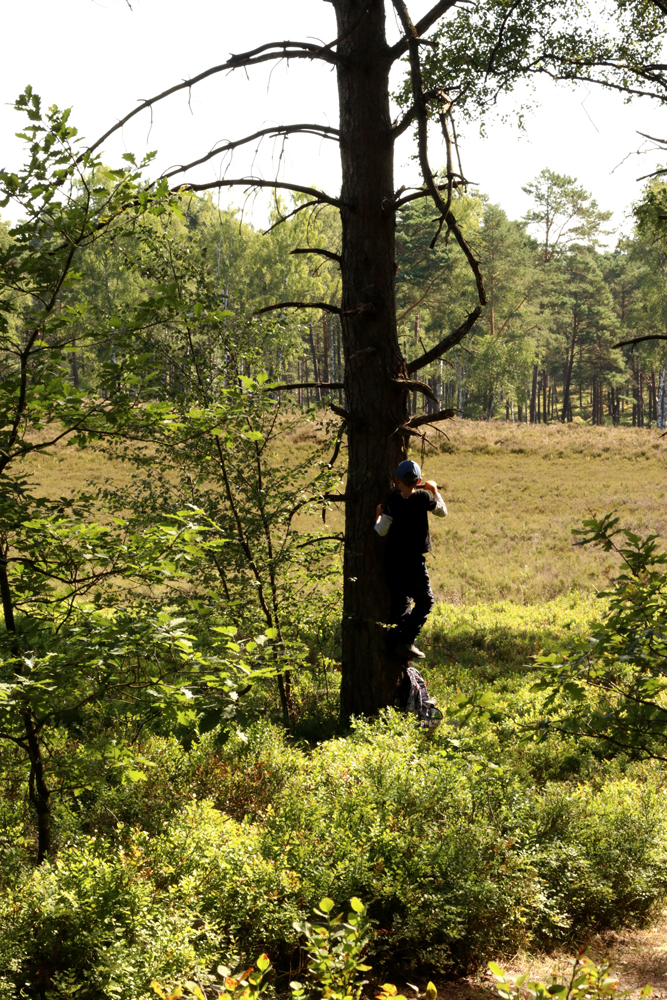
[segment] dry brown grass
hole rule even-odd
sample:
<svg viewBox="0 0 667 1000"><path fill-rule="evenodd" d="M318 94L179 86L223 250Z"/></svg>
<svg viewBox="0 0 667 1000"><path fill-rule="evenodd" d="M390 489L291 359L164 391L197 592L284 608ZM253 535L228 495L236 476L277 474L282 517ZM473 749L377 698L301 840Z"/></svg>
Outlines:
<svg viewBox="0 0 667 1000"><path fill-rule="evenodd" d="M429 437L441 446L426 449L423 462L424 474L440 483L450 513L445 521L433 520L434 551L428 560L436 598L453 604L509 600L521 603L545 601L574 589L588 591L606 586L605 571L616 567L617 558L590 548L573 548L571 532L590 514L618 510L624 524L642 533L653 532L667 537L667 441L657 430L569 425L533 426L453 420L440 425L447 431L449 442L429 430ZM112 463L101 450L57 446L48 454L34 454L25 464L41 491L54 496L109 479L125 483L132 472L129 466ZM313 421L301 427L277 448L278 461L301 458L324 436L321 422ZM328 517L327 531L343 528L342 512L333 511ZM413 449L412 456L421 462L421 452Z"/></svg>
<svg viewBox="0 0 667 1000"><path fill-rule="evenodd" d="M618 990L631 990L636 993L646 985L653 985L652 996L659 1000L667 998L667 921L664 915L648 929L624 929L620 931L609 931L591 936L585 943L589 948L589 956L598 962L608 960L613 964L609 974L618 979ZM527 953L518 954L511 958L497 960L505 971L514 975L527 973L531 979L548 983L555 972L563 980L572 972L568 959L576 954L576 946L569 949L560 949L549 954L532 955ZM488 972L451 982L438 983L439 1000L498 1000L494 979Z"/></svg>
<svg viewBox="0 0 667 1000"><path fill-rule="evenodd" d="M641 533L667 534L667 505L664 498L667 475L667 441L656 430L564 425L538 426L456 421L444 425L450 438L441 451L426 448L423 473L440 484L450 512L447 520L433 522L434 554L428 559L437 598L453 603L508 599L522 603L547 600L573 589L601 588L606 584L605 571L616 566L617 558L590 548L573 548L571 531L591 514L617 510L624 524Z"/></svg>

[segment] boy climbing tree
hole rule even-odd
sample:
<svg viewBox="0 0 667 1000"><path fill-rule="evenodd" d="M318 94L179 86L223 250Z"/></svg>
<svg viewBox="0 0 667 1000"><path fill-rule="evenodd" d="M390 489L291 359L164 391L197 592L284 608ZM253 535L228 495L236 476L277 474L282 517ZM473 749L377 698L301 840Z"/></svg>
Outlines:
<svg viewBox="0 0 667 1000"><path fill-rule="evenodd" d="M388 536L385 551L385 574L391 602L391 624L396 627L391 630L389 642L392 651L399 660L423 659L425 654L413 644L433 607L434 599L425 560L425 553L432 551L428 519L429 511L440 517L446 516L447 508L434 481L425 481L420 489L421 469L414 461L406 460L399 464L396 474L396 487L384 502L377 505L375 530L380 537Z"/></svg>

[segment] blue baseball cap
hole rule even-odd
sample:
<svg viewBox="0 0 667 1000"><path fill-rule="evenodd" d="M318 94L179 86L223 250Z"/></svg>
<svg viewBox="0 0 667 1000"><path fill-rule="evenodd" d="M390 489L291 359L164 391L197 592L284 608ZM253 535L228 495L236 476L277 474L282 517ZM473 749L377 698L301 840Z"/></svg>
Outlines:
<svg viewBox="0 0 667 1000"><path fill-rule="evenodd" d="M417 463L411 460L404 460L399 465L396 472L396 478L403 480L407 478L412 480L419 481L421 478L421 470Z"/></svg>

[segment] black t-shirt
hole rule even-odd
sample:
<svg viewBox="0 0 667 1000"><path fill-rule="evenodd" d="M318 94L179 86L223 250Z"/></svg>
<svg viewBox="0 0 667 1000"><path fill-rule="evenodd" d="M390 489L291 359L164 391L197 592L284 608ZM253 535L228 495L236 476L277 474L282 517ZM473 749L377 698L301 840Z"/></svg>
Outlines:
<svg viewBox="0 0 667 1000"><path fill-rule="evenodd" d="M383 506L384 513L388 514L393 520L387 535L387 554L405 557L419 555L432 551L428 520L428 513L436 510L436 499L430 491L423 489L417 489L406 498L403 498L398 490L394 490L388 497Z"/></svg>

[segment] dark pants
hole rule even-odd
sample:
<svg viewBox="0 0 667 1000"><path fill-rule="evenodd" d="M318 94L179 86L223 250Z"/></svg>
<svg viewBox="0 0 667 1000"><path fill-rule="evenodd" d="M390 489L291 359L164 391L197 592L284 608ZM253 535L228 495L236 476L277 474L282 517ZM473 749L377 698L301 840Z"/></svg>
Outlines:
<svg viewBox="0 0 667 1000"><path fill-rule="evenodd" d="M403 558L387 562L386 570L391 602L391 623L398 626L390 631L390 645L395 646L403 644L411 645L415 640L426 620L434 604L434 598L424 557L420 555L407 559ZM414 606L409 608L412 599Z"/></svg>

